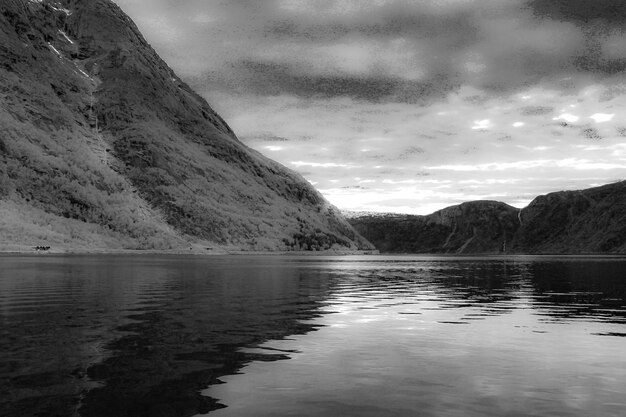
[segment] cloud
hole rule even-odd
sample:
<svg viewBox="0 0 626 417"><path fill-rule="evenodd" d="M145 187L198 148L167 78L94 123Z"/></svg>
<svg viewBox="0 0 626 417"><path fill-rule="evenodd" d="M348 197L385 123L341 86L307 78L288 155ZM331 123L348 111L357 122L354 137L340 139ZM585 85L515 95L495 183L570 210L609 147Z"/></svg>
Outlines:
<svg viewBox="0 0 626 417"><path fill-rule="evenodd" d="M591 8L588 1L574 1L571 8L565 7L569 2L506 0L459 0L410 2L403 0L364 2L349 0L322 0L314 2L289 0L244 1L191 1L156 0L147 7L147 0L117 0L123 7L131 11L150 39L176 70L216 89L231 89L237 93L261 95L287 93L309 97L315 94L365 99L413 102L439 100L448 93L464 85L497 92L515 90L548 79L554 82L560 78L580 74L602 76L619 73L626 64L622 31L615 16L624 11L618 3L599 0Z"/></svg>
<svg viewBox="0 0 626 417"><path fill-rule="evenodd" d="M466 172L477 171L486 171L490 172L497 171L526 170L532 170L538 168L565 168L577 170L598 170L626 169L626 164L608 163L595 162L585 159L568 158L559 160L530 160L505 163L493 162L493 163L473 165L448 165L425 167L426 169L437 170L445 170Z"/></svg>
<svg viewBox="0 0 626 417"><path fill-rule="evenodd" d="M490 120L489 119L485 119L483 120L476 120L473 122L474 124L471 128L475 130L481 130L485 129L485 130L490 128L493 126Z"/></svg>
<svg viewBox="0 0 626 417"><path fill-rule="evenodd" d="M532 9L534 14L541 17L547 17L556 20L567 20L584 26L592 22L599 21L605 24L616 26L622 26L626 18L626 4L621 0L532 0L528 2L528 6Z"/></svg>
<svg viewBox="0 0 626 417"><path fill-rule="evenodd" d="M626 152L622 144L626 135L626 36L624 2L604 0L369 0L213 0L116 0L138 24L145 37L181 76L201 93L228 122L243 142L297 171L320 189L331 202L343 208L421 213L471 199L495 198L521 207L540 193L563 189L582 188L626 177Z"/></svg>
<svg viewBox="0 0 626 417"><path fill-rule="evenodd" d="M283 151L270 155L284 164L300 171L334 203L342 207L382 210L385 200L390 201L387 210L407 210L409 200L414 207L410 212L421 213L437 204L441 207L474 198L497 198L512 204L523 205L540 193L563 189L582 188L624 177L626 164L620 131L620 116L626 107L626 96L615 96L606 101L608 88L598 84L567 94L545 87L534 87L506 97L491 97L470 87L448 94L442 102L420 107L409 103L380 103L344 98L305 98L291 95L257 98L227 117L244 142L261 146L284 146ZM575 123L557 119L568 110L579 117ZM609 120L597 124L591 116L616 114ZM471 129L480 122L489 129ZM274 132L272 136L258 136L263 131ZM601 141L590 136L592 132L602 137Z"/></svg>
<svg viewBox="0 0 626 417"><path fill-rule="evenodd" d="M602 113L595 113L594 115L588 116L596 122L596 123L600 123L607 122L611 121L615 115L615 113L610 114Z"/></svg>
<svg viewBox="0 0 626 417"><path fill-rule="evenodd" d="M554 108L553 107L539 106L525 106L521 108L520 109L520 113L525 116L539 116L549 114L553 112Z"/></svg>
<svg viewBox="0 0 626 417"><path fill-rule="evenodd" d="M553 118L553 120L557 121L559 120L563 120L570 123L573 123L579 120L580 118L579 116L567 113L563 113L558 116Z"/></svg>
<svg viewBox="0 0 626 417"><path fill-rule="evenodd" d="M305 167L303 166L322 168L352 168L354 167L348 164L341 164L329 162L323 163L314 162L296 161L292 161L290 164L297 167Z"/></svg>

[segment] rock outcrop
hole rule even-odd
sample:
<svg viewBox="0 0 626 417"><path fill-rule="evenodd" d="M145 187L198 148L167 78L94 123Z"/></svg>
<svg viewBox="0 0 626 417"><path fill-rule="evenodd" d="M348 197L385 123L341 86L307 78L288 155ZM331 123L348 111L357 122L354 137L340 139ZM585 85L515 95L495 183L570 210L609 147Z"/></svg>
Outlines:
<svg viewBox="0 0 626 417"><path fill-rule="evenodd" d="M382 252L424 253L489 254L511 253L520 254L569 254L626 253L626 181L584 190L556 192L537 197L525 208L519 209L495 201L476 201L450 207L426 216L392 215L378 216L372 215L350 218L352 225Z"/></svg>
<svg viewBox="0 0 626 417"><path fill-rule="evenodd" d="M132 21L111 0L4 0L0 6L0 216L0 237L4 247L41 244L71 248L143 248L216 247L257 250L345 250L372 248L304 178L242 144L224 120L165 64L144 39Z"/></svg>

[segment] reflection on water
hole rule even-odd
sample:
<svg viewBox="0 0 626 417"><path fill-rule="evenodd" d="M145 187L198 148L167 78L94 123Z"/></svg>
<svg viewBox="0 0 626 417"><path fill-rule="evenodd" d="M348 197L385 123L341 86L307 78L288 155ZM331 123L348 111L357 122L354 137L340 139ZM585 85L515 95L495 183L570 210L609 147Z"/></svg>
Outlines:
<svg viewBox="0 0 626 417"><path fill-rule="evenodd" d="M626 407L622 393L626 382L626 337L626 261L614 258L451 258L383 256L353 257L195 257L130 256L4 257L0 260L0 415L93 416L190 416L209 413L226 416L338 415L511 416L622 416Z"/></svg>

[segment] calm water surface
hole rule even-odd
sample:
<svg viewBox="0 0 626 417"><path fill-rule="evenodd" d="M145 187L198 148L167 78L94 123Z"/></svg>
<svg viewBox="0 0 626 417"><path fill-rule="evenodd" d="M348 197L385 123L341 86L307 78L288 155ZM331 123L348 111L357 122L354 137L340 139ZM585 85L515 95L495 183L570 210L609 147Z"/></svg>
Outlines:
<svg viewBox="0 0 626 417"><path fill-rule="evenodd" d="M626 408L626 260L618 258L545 257L471 258L396 256L324 257L249 257L119 256L0 256L0 415L9 416L232 416L625 416Z"/></svg>

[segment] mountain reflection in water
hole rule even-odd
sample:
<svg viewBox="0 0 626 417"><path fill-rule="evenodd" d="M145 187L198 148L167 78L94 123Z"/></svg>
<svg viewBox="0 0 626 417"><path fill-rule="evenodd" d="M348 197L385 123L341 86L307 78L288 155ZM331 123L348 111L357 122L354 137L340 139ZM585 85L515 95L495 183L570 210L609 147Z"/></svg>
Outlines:
<svg viewBox="0 0 626 417"><path fill-rule="evenodd" d="M14 257L0 257L0 415L95 416L189 416L208 413L227 416L336 415L382 416L405 415L506 415L621 416L626 408L623 398L626 375L626 289L626 260L615 258L486 257L482 258L375 256L347 257L294 257L68 256Z"/></svg>

